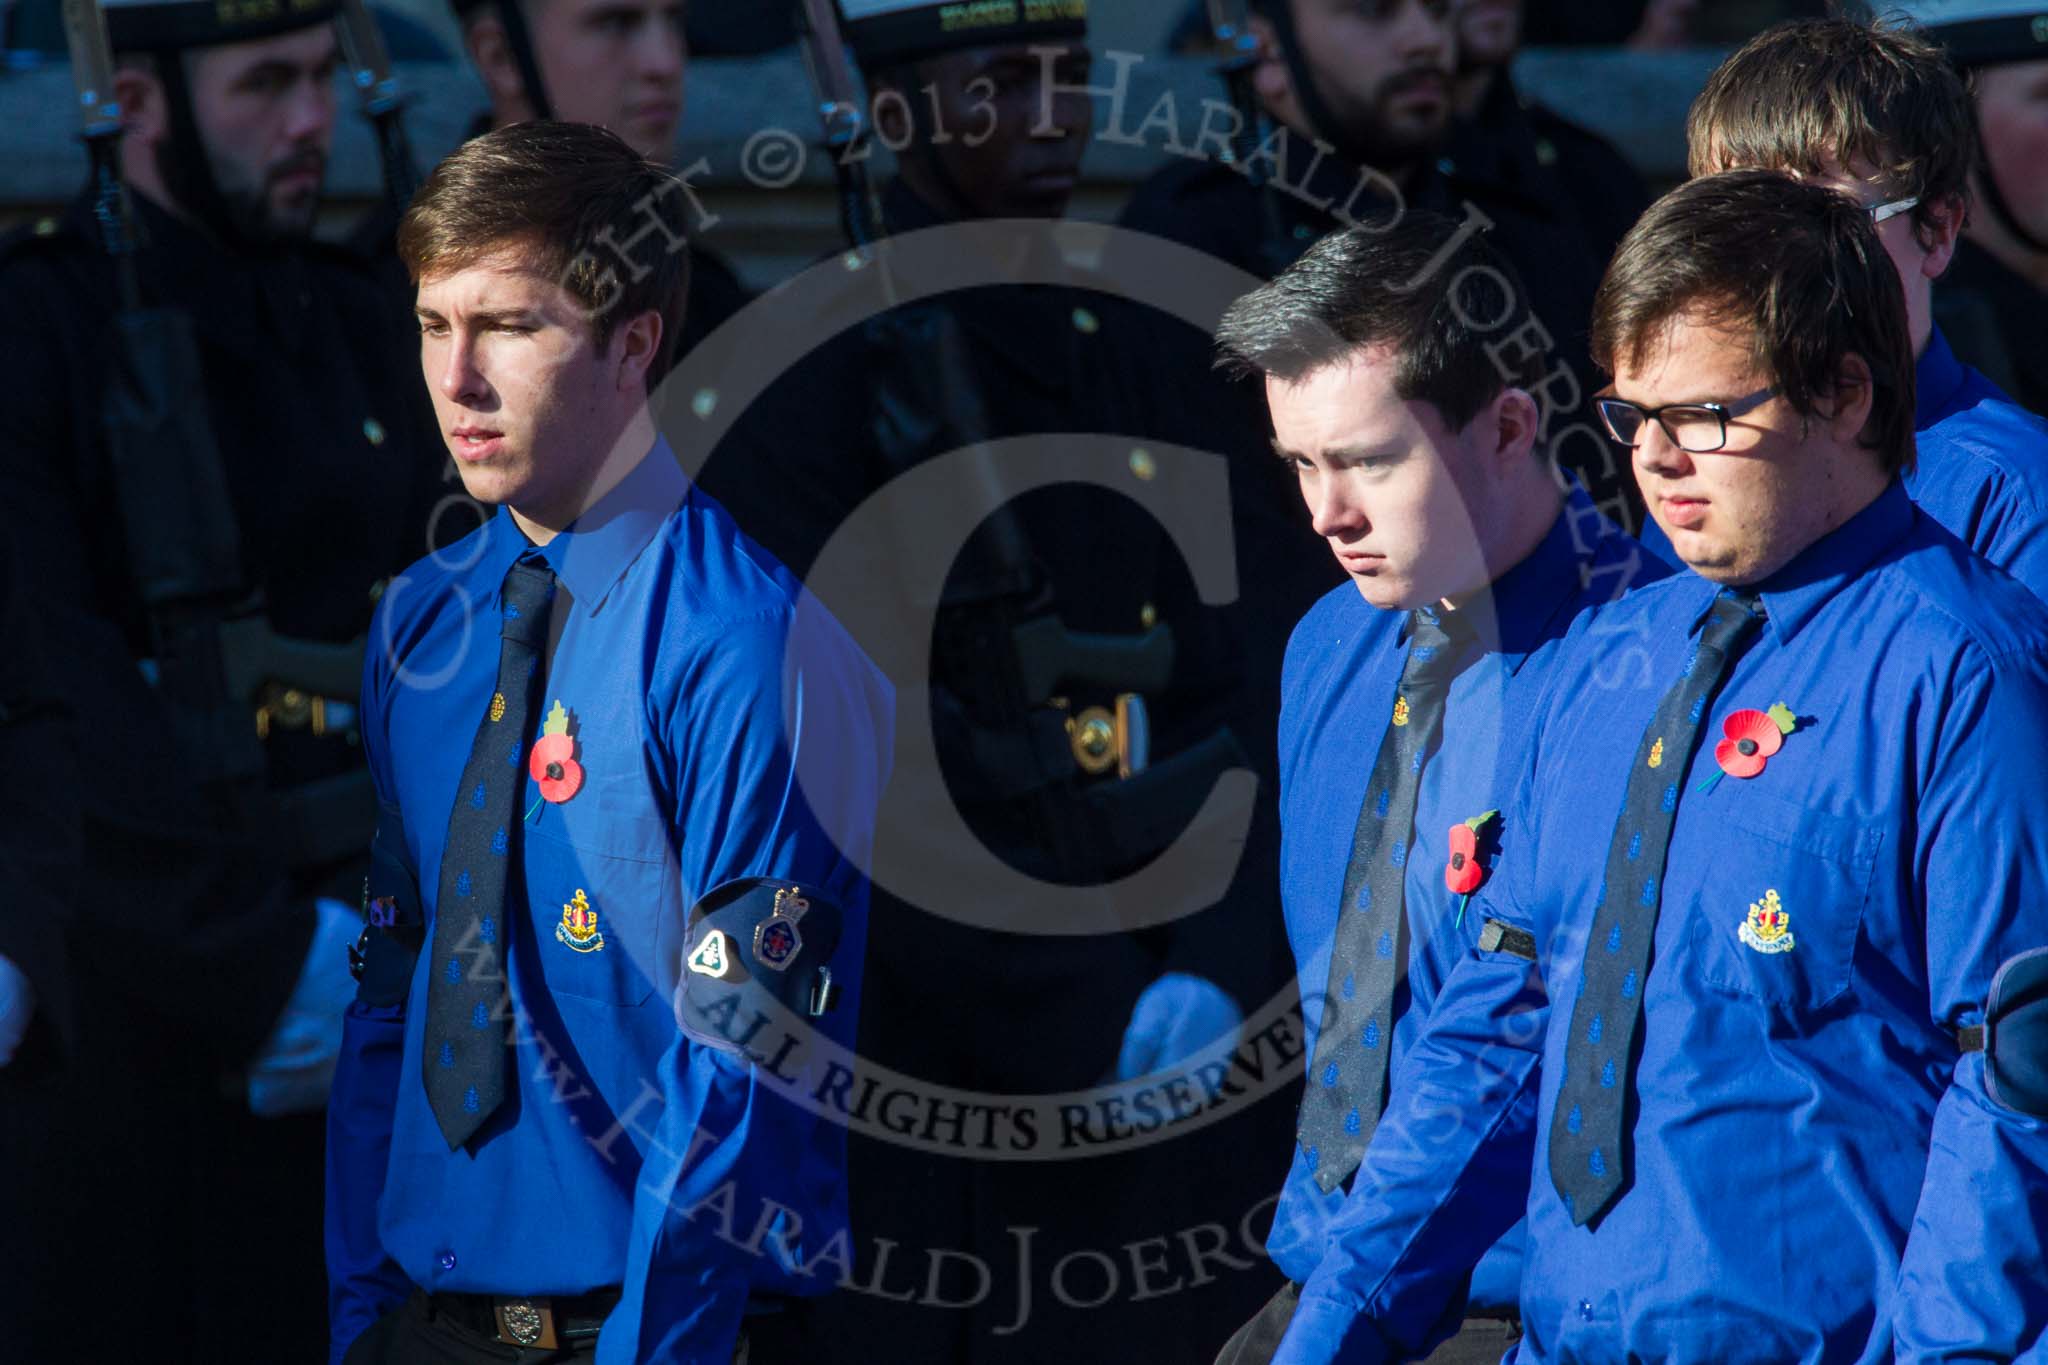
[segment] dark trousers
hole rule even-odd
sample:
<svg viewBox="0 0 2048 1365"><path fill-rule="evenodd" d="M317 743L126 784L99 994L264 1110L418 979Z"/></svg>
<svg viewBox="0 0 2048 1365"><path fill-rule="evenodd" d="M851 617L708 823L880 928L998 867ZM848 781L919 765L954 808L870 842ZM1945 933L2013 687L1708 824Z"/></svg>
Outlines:
<svg viewBox="0 0 2048 1365"><path fill-rule="evenodd" d="M586 1365L595 1359L596 1337L554 1350L524 1348L498 1341L436 1310L429 1296L418 1289L402 1304L365 1330L344 1356L344 1365L481 1365L501 1362L510 1365ZM734 1365L748 1364L747 1334L743 1331L732 1356Z"/></svg>
<svg viewBox="0 0 2048 1365"><path fill-rule="evenodd" d="M1289 1283L1228 1341L1218 1356L1215 1365L1267 1365L1277 1352L1299 1301L1300 1286ZM1458 1332L1427 1357L1424 1365L1497 1365L1520 1339L1519 1325L1502 1318L1467 1318Z"/></svg>
<svg viewBox="0 0 2048 1365"><path fill-rule="evenodd" d="M209 1053L193 1039L193 1027L125 997L116 984L81 969L76 976L80 1050L64 1064L37 1068L26 1054L0 1075L0 1362L121 1361L144 1358L167 1365L239 1365L243 1362L300 1362L319 1359L326 1333L325 1282L321 1254L323 1115L255 1118L237 1094L225 1094Z"/></svg>

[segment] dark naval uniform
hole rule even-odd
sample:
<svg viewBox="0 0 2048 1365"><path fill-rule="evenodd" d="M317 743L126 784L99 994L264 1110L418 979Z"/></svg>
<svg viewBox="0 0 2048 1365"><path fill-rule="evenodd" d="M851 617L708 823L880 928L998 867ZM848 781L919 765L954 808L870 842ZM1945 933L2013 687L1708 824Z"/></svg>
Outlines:
<svg viewBox="0 0 2048 1365"><path fill-rule="evenodd" d="M34 992L34 1006L12 1061L0 1065L0 1125L31 1090L17 1088L37 1085L75 1038L63 937L78 864L76 773L67 712L39 642L30 588L10 538L0 542L0 637L10 646L0 657L0 760L9 772L28 776L0 793L0 883L11 889L10 908L0 915L0 953ZM0 1183L0 1226L16 1226L14 1195L22 1180Z"/></svg>
<svg viewBox="0 0 2048 1365"><path fill-rule="evenodd" d="M158 679L152 623L130 574L136 535L180 535L121 497L101 413L116 354L117 281L85 201L0 246L0 349L9 370L0 408L0 495L32 583L51 670L77 714L85 861L70 936L78 1019L78 1058L62 1085L8 1111L4 1158L31 1205L6 1225L13 1248L1 1300L10 1357L25 1359L306 1359L321 1337L319 1117L253 1118L243 1077L295 987L315 931L314 896L356 899L371 818L349 700L272 690L260 715L253 699L229 739L266 734L249 780L195 781L220 756L182 746ZM380 581L430 547L475 527L473 503L442 500L445 460L390 302L339 252L316 246L237 255L137 196L143 301L191 317L198 379L238 534L243 586L261 597L269 631L293 641L344 644L366 632Z"/></svg>
<svg viewBox="0 0 2048 1365"><path fill-rule="evenodd" d="M1625 235L1652 200L1640 174L1611 143L1519 93L1506 69L1495 74L1473 119L1458 122L1446 157L1459 180L1485 187L1488 194L1514 199L1517 208L1539 221L1574 226L1598 277ZM1504 251L1515 244L1504 238Z"/></svg>
<svg viewBox="0 0 2048 1365"><path fill-rule="evenodd" d="M1038 487L1009 503L1029 567L1022 582L991 588L1009 572L979 536L953 564L933 634L930 718L901 712L897 728L932 725L946 792L980 845L1018 872L1067 887L1101 887L1148 865L1181 833L1223 771L1247 765L1232 728L1243 700L1219 612L1203 607L1167 531L1133 499L1140 489L1186 476L1157 443L1168 398L1155 383L1142 310L1106 291L1103 277L1042 260L1041 284L991 284L944 294L935 328L841 333L773 384L709 460L702 478L742 524L860 632L858 602L879 593L915 612L917 593L887 578L857 583L814 569L826 544L871 495L979 439L1108 437L1098 473L1106 483ZM1046 1269L1068 1253L1102 1251L1206 1220L1232 1226L1270 1190L1288 1117L1280 1100L1162 1148L1082 1159L1003 1160L985 1155L970 1123L956 1157L854 1133L850 1176L862 1291L823 1302L812 1358L1011 1361L1196 1358L1271 1288L1252 1275L1231 1276L1205 1292L1086 1311L1047 1292ZM892 893L882 852L873 897L862 1055L925 1086L1020 1097L1089 1089L1116 1075L1120 1040L1142 991L1168 971L1218 983L1247 1016L1286 985L1272 891L1273 849L1256 828L1232 883L1227 867L1192 915L1136 932L1002 933L947 905L915 904ZM1133 682L1149 709L1153 768L1135 777L1089 773L1068 749L1091 708L1113 709L1117 686L1078 681L1050 706L1030 695L992 641L1026 621L1133 642L1160 627L1171 631L1173 660L1163 685ZM896 241L942 219L899 181L884 192L885 228ZM907 528L874 556L885 575L911 557L922 520L897 520ZM993 1269L991 1290L973 1304L974 1275L967 1257ZM1007 1135L1050 1155L1061 1134ZM886 802L919 800L900 768ZM921 264L915 252L899 266L909 290ZM929 389L898 381L919 371L936 375ZM1020 1279L1035 1280L1032 1303L1020 1307ZM895 1265L875 1265L877 1248L893 1245Z"/></svg>
<svg viewBox="0 0 2048 1365"><path fill-rule="evenodd" d="M2044 373L2040 360L2048 354L2048 293L2010 269L1972 240L1959 241L1952 263L1934 290L1934 313L1943 331L1949 335L1959 357L2028 409L2048 417L2048 373Z"/></svg>

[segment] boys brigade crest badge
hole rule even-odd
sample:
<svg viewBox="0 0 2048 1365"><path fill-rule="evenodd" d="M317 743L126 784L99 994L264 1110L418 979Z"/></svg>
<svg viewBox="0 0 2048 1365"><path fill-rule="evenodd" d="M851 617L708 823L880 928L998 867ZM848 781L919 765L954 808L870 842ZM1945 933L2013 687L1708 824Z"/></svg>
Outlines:
<svg viewBox="0 0 2048 1365"><path fill-rule="evenodd" d="M810 908L810 903L796 887L777 890L770 917L757 925L752 950L757 961L774 971L784 971L801 951L803 943L798 924Z"/></svg>
<svg viewBox="0 0 2048 1365"><path fill-rule="evenodd" d="M556 930L556 939L575 952L588 953L602 950L605 941L598 927L598 914L590 905L585 891L579 888L571 902L564 904L561 921Z"/></svg>
<svg viewBox="0 0 2048 1365"><path fill-rule="evenodd" d="M1745 922L1738 931L1742 942L1757 952L1767 954L1780 954L1794 949L1795 939L1789 927L1789 916L1782 906L1778 892L1771 888L1761 902L1751 902Z"/></svg>

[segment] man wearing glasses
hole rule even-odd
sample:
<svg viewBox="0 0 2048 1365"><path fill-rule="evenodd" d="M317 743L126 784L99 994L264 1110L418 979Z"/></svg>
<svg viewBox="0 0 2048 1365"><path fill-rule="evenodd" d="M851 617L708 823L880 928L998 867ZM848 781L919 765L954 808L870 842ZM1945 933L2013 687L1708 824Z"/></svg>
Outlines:
<svg viewBox="0 0 2048 1365"><path fill-rule="evenodd" d="M1907 492L1935 520L2042 596L2048 598L2048 423L2028 412L1956 355L1934 320L1932 290L1953 259L1970 207L1969 175L1979 159L1979 138L1967 87L1938 46L1910 30L1832 18L1782 23L1752 40L1717 69L1692 108L1688 129L1691 168L1696 175L1744 167L1781 171L1840 190L1865 205L1904 286L1909 333L1916 358L1918 463L1904 473ZM1650 550L1678 562L1653 520L1643 538Z"/></svg>
<svg viewBox="0 0 2048 1365"><path fill-rule="evenodd" d="M1518 1361L1833 1362L1934 1358L2011 1359L2048 1341L2048 1105L2015 1091L2041 1044L2014 1028L2007 989L2048 934L2048 797L2038 773L2048 742L2048 608L1915 507L1899 484L1913 457L1914 376L1904 300L1869 215L1831 190L1754 170L1698 178L1654 205L1621 245L1596 301L1592 352L1614 376L1607 419L1634 440L1634 468L1652 512L1691 570L1583 613L1556 653L1530 723L1530 759L1501 817L1514 836L1471 908L1483 927L1401 1062L1382 1118L1276 1362L1413 1358L1446 1334L1474 1263L1519 1211L1527 1214Z"/></svg>

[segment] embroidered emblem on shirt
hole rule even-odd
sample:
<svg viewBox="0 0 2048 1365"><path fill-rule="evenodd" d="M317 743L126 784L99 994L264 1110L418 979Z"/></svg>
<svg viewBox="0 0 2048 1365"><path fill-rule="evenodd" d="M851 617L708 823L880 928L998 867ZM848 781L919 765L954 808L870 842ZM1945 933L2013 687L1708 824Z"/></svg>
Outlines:
<svg viewBox="0 0 2048 1365"><path fill-rule="evenodd" d="M1789 928L1789 917L1783 908L1777 890L1770 889L1761 902L1753 902L1749 907L1745 923L1738 930L1743 943L1759 953L1778 954L1790 951L1795 947L1795 939Z"/></svg>
<svg viewBox="0 0 2048 1365"><path fill-rule="evenodd" d="M1397 727L1405 727L1410 722L1410 709L1404 697L1397 697L1393 713L1392 724Z"/></svg>
<svg viewBox="0 0 2048 1365"><path fill-rule="evenodd" d="M556 929L557 940L574 951L584 953L599 951L604 947L604 939L598 927L598 914L589 904L585 890L578 888L571 902L564 904L561 922Z"/></svg>

